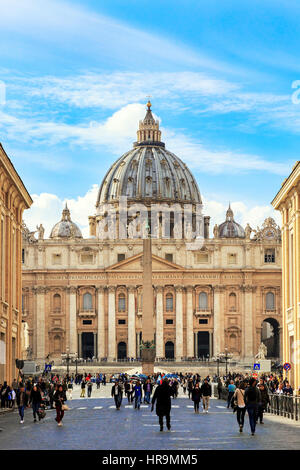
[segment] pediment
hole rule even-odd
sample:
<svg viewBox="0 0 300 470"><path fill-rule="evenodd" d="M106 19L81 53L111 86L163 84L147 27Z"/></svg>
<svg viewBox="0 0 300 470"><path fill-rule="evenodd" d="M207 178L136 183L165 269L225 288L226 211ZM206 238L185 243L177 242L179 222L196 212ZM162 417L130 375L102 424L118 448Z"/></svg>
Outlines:
<svg viewBox="0 0 300 470"><path fill-rule="evenodd" d="M115 264L107 268L106 271L142 271L143 267L142 265L143 253L140 253ZM184 267L168 261L155 255L152 255L152 268L153 272L156 271L180 271L184 270Z"/></svg>

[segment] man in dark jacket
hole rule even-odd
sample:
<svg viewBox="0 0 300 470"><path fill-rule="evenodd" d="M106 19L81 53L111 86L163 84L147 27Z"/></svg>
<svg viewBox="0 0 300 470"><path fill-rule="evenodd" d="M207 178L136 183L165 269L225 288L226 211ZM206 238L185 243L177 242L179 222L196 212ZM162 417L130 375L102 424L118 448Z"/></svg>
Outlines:
<svg viewBox="0 0 300 470"><path fill-rule="evenodd" d="M166 418L166 423L168 431L171 429L170 418L172 389L169 385L169 382L167 378L164 378L162 384L157 386L152 399L152 406L151 410L152 412L156 401L156 413L159 418L160 431L163 431L163 416L167 417Z"/></svg>
<svg viewBox="0 0 300 470"><path fill-rule="evenodd" d="M121 383L116 383L112 386L111 395L115 401L117 411L118 410L120 410L122 399L123 394L121 385L119 384Z"/></svg>
<svg viewBox="0 0 300 470"><path fill-rule="evenodd" d="M267 406L270 402L268 390L265 384L264 383L260 383L258 389L259 387L260 395L260 401L258 405L257 421L260 420L260 424L264 424L263 421L263 414L264 412L267 408Z"/></svg>
<svg viewBox="0 0 300 470"><path fill-rule="evenodd" d="M16 400L19 412L20 418L20 423L23 424L24 422L24 410L28 405L29 398L27 393L25 392L25 388L23 384L20 384L20 387L16 395Z"/></svg>
<svg viewBox="0 0 300 470"><path fill-rule="evenodd" d="M212 389L210 384L209 383L207 377L204 381L204 382L201 387L201 393L203 405L203 412L204 412L208 413L209 403L210 398L212 394Z"/></svg>
<svg viewBox="0 0 300 470"><path fill-rule="evenodd" d="M255 434L256 422L258 407L258 405L261 401L261 395L259 390L256 386L256 379L252 377L249 381L249 387L247 387L245 391L244 398L245 404L248 412L251 431L252 436Z"/></svg>
<svg viewBox="0 0 300 470"><path fill-rule="evenodd" d="M42 401L42 398L40 390L38 389L36 385L34 385L30 395L30 402L32 407L33 413L34 422L36 422L36 413L39 417L39 421L40 419L40 417L38 412Z"/></svg>

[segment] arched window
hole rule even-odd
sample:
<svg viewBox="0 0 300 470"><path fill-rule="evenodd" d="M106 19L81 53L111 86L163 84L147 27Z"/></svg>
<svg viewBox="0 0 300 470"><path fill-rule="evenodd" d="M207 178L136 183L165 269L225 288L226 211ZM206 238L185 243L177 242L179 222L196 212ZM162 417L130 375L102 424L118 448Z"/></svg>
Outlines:
<svg viewBox="0 0 300 470"><path fill-rule="evenodd" d="M55 335L57 336L54 336L53 347L54 345L54 353L58 353L61 352L61 337L59 335Z"/></svg>
<svg viewBox="0 0 300 470"><path fill-rule="evenodd" d="M268 292L266 295L266 310L274 310L275 308L275 297L273 292Z"/></svg>
<svg viewBox="0 0 300 470"><path fill-rule="evenodd" d="M234 293L230 293L229 298L229 309L234 311L235 309L236 311L236 294Z"/></svg>
<svg viewBox="0 0 300 470"><path fill-rule="evenodd" d="M200 292L199 297L199 309L202 310L207 310L208 306L208 297L206 292Z"/></svg>
<svg viewBox="0 0 300 470"><path fill-rule="evenodd" d="M125 300L125 295L126 294L123 293L119 294L118 299L118 311L120 312L124 312L126 308L125 309L126 305Z"/></svg>
<svg viewBox="0 0 300 470"><path fill-rule="evenodd" d="M92 310L93 307L92 302L92 295L89 293L85 293L83 296L83 310Z"/></svg>
<svg viewBox="0 0 300 470"><path fill-rule="evenodd" d="M229 340L230 344L230 349L232 352L237 350L237 338L236 334L232 333L230 336Z"/></svg>
<svg viewBox="0 0 300 470"><path fill-rule="evenodd" d="M53 306L55 311L60 311L61 309L61 296L59 294L55 294L53 297Z"/></svg>
<svg viewBox="0 0 300 470"><path fill-rule="evenodd" d="M166 311L173 311L173 294L169 293L166 296Z"/></svg>

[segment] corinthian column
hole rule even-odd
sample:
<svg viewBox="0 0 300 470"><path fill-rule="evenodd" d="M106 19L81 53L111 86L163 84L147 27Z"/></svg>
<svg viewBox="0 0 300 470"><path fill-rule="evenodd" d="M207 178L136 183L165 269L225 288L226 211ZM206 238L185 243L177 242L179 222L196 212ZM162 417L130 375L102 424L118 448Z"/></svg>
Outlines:
<svg viewBox="0 0 300 470"><path fill-rule="evenodd" d="M221 298L222 286L214 286L213 290L214 294L214 309L213 313L214 323L214 332L213 336L214 342L214 349L213 354L216 355L220 353L221 351L221 336L225 335L223 330L222 332L221 323Z"/></svg>
<svg viewBox="0 0 300 470"><path fill-rule="evenodd" d="M244 323L244 342L245 360L253 360L254 357L253 350L253 295L254 288L252 285L243 286L244 294L244 316L245 314Z"/></svg>
<svg viewBox="0 0 300 470"><path fill-rule="evenodd" d="M45 359L45 298L46 288L42 286L36 289L36 359Z"/></svg>
<svg viewBox="0 0 300 470"><path fill-rule="evenodd" d="M128 357L131 358L131 357L135 358L136 356L136 343L135 320L135 287L131 286L128 289Z"/></svg>
<svg viewBox="0 0 300 470"><path fill-rule="evenodd" d="M193 287L188 285L187 290L187 339L186 337L187 343L187 357L193 357L194 355L194 343L193 322Z"/></svg>
<svg viewBox="0 0 300 470"><path fill-rule="evenodd" d="M164 353L163 336L164 332L163 317L163 287L157 285L156 290L156 358L160 358L164 357Z"/></svg>
<svg viewBox="0 0 300 470"><path fill-rule="evenodd" d="M115 286L110 286L108 289L109 292L108 297L108 360L111 361L116 358L116 331L115 310L116 301L115 298L115 293L116 289Z"/></svg>
<svg viewBox="0 0 300 470"><path fill-rule="evenodd" d="M76 316L77 312L76 303L76 287L70 287L69 290L69 328L70 340L69 346L71 354L72 353L77 353L77 331Z"/></svg>
<svg viewBox="0 0 300 470"><path fill-rule="evenodd" d="M180 285L175 287L176 291L176 361L181 361L181 359L183 355L183 302L182 298L183 294L183 289Z"/></svg>
<svg viewBox="0 0 300 470"><path fill-rule="evenodd" d="M104 301L104 287L100 286L102 287L98 287L98 333L97 337L98 347L98 359L105 357L105 322Z"/></svg>

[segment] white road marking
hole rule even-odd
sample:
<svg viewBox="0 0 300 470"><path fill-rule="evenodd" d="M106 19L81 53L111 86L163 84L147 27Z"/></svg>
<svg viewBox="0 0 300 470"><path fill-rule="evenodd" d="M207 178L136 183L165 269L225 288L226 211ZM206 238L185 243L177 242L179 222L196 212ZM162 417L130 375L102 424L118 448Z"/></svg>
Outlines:
<svg viewBox="0 0 300 470"><path fill-rule="evenodd" d="M227 407L223 406L218 406L218 405L215 407L225 409Z"/></svg>
<svg viewBox="0 0 300 470"><path fill-rule="evenodd" d="M86 407L79 407L76 409L80 410L84 410L88 408Z"/></svg>
<svg viewBox="0 0 300 470"><path fill-rule="evenodd" d="M92 409L101 409L104 407L100 406L96 406Z"/></svg>

